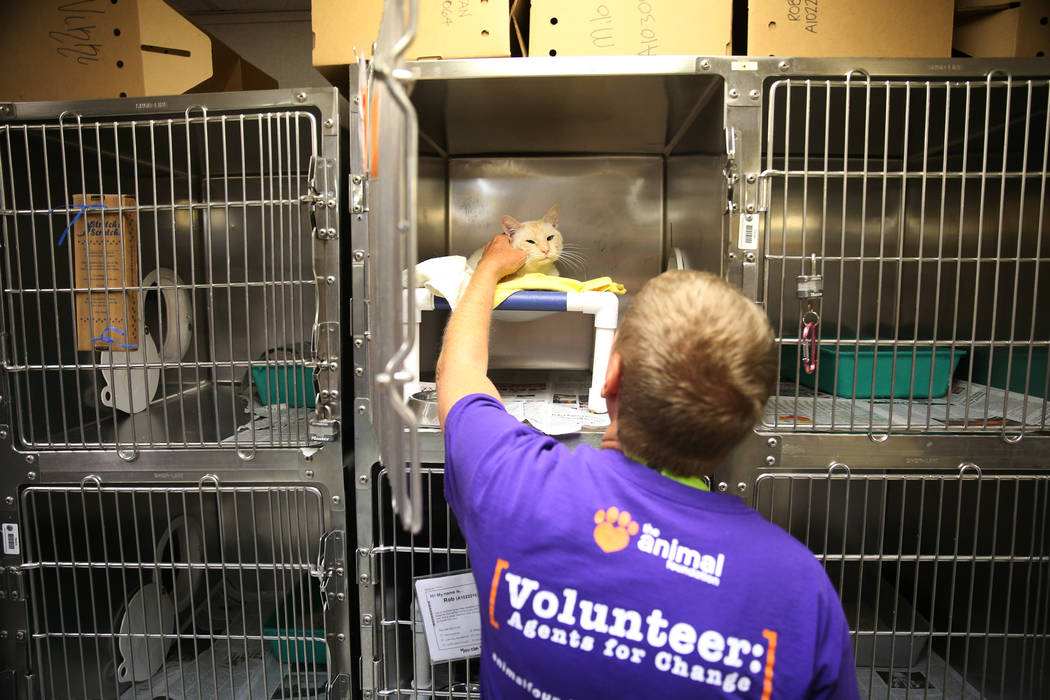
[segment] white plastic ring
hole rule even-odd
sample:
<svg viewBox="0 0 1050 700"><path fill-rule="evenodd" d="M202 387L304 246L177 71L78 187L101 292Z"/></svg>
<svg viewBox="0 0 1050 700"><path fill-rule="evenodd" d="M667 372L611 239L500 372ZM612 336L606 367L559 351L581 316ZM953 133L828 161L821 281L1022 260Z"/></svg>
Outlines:
<svg viewBox="0 0 1050 700"><path fill-rule="evenodd" d="M143 306L145 295L151 291L147 287L156 286L161 297L165 312L166 326L160 350L161 362L177 362L184 357L190 346L192 339L192 323L193 319L192 300L189 291L182 287L183 282L171 269L159 268L149 273L142 281Z"/></svg>

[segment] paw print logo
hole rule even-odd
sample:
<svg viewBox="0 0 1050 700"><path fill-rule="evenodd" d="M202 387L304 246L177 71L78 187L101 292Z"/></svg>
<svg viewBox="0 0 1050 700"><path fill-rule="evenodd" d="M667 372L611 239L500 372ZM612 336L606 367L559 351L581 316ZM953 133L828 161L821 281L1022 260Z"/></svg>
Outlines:
<svg viewBox="0 0 1050 700"><path fill-rule="evenodd" d="M633 521L629 513L613 506L606 509L597 511L594 517L596 525L593 532L594 539L603 552L610 553L622 550L628 546L631 536L636 535L640 529L638 523Z"/></svg>

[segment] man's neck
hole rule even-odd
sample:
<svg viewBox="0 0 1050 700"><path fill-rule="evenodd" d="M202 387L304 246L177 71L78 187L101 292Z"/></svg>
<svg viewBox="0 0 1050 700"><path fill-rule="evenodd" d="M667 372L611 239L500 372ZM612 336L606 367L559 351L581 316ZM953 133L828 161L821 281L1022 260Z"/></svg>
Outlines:
<svg viewBox="0 0 1050 700"><path fill-rule="evenodd" d="M617 420L613 416L609 425L603 435L599 449L611 449L623 452L623 449L618 438L617 427Z"/></svg>

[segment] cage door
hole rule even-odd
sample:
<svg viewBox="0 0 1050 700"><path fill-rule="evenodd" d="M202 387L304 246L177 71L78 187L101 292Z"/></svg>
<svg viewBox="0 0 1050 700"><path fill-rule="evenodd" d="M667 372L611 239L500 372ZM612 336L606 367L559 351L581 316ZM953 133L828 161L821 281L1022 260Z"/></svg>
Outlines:
<svg viewBox="0 0 1050 700"><path fill-rule="evenodd" d="M417 146L417 118L402 81L401 57L415 33L418 4L412 0L410 12L405 16L403 2L387 2L373 63L376 80L369 108L373 142L379 146L372 156L368 281L369 296L372 303L372 335L369 349L372 372L372 423L378 439L380 458L389 471L393 505L404 527L417 533L422 525L422 488L417 421L405 402L405 386L416 380L409 361L417 344L414 287L414 266L417 259L416 224Z"/></svg>
<svg viewBox="0 0 1050 700"><path fill-rule="evenodd" d="M762 189L765 199L762 295L781 346L781 383L767 411L765 425L780 430L866 433L879 442L898 432L998 433L1009 442L1048 428L1050 316L1037 314L1035 301L1050 292L1045 218L1050 137L1050 85L1046 78L1016 78L1000 70L979 79L875 79L859 71L830 79L783 79L769 86Z"/></svg>

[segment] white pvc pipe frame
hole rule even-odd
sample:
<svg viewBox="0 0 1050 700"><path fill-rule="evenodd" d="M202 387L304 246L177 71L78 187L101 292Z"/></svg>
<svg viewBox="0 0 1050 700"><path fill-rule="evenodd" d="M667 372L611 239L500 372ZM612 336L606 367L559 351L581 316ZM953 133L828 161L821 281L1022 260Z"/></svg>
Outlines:
<svg viewBox="0 0 1050 700"><path fill-rule="evenodd" d="M607 413L606 403L601 393L618 321L619 300L617 295L611 292L583 291L585 292L563 292L566 296L566 312L579 312L593 315L595 331L591 384L588 394L588 402L589 410L595 413ZM415 380L405 385L405 399L419 391L419 334L418 329L422 319L422 312L434 310L434 294L429 289L416 288L416 319L417 329L415 342L406 362L408 369L413 372ZM505 313L516 313L514 310Z"/></svg>

